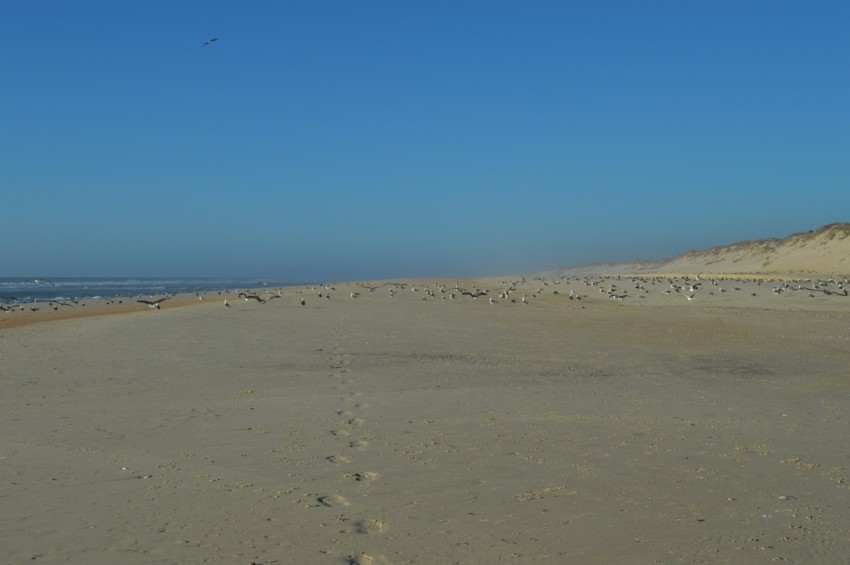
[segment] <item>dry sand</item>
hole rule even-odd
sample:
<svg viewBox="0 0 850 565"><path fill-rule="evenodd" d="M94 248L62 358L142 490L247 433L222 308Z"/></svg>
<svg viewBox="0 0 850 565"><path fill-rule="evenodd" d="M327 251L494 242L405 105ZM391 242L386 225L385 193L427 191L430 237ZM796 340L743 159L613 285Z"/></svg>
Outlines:
<svg viewBox="0 0 850 565"><path fill-rule="evenodd" d="M578 280L529 280L508 300L424 298L421 284L390 297L385 286L373 292L341 284L327 301L308 289L285 289L283 298L264 304L236 300L225 310L219 296L188 307L61 319L34 324L35 314L2 317L0 352L2 392L0 416L0 561L100 563L264 563L396 564L417 563L841 563L850 555L850 298L798 292L771 293L767 283L730 281L727 293L701 291L693 302L654 285L639 294L622 278L587 284ZM616 302L597 288L630 288L630 298ZM527 307L517 301L523 291L530 297ZM584 299L568 300L571 288Z"/></svg>

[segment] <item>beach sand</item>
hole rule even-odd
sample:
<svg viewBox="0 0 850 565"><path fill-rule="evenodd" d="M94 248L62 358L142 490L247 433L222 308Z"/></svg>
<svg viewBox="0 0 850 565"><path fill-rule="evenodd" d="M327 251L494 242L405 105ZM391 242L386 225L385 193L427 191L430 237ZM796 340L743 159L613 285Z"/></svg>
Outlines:
<svg viewBox="0 0 850 565"><path fill-rule="evenodd" d="M223 309L221 296L175 299L157 311L135 304L116 314L47 320L49 312L4 316L0 330L2 385L0 420L0 562L437 564L550 563L842 563L850 552L850 298L786 293L772 296L767 283L745 281L716 296L701 291L694 302L656 290L619 302L580 282L529 281L514 294L527 293L530 304L488 298L423 299L427 280L392 297L383 286L372 292L354 284L336 284L331 300L317 298L322 289L292 288L265 305L229 297L233 307ZM498 279L459 284L499 289ZM87 313L119 312L96 304ZM630 285L616 277L605 284ZM584 298L567 299L570 288Z"/></svg>

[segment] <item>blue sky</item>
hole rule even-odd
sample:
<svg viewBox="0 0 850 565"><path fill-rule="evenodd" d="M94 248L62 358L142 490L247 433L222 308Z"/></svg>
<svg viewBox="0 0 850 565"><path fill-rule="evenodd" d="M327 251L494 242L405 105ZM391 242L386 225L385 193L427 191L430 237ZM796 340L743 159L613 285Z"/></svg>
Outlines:
<svg viewBox="0 0 850 565"><path fill-rule="evenodd" d="M526 272L586 262L661 257L743 239L785 235L850 218L850 2L751 1L635 2L361 1L245 2L0 2L0 276L242 276L347 279L410 276L459 276Z"/></svg>

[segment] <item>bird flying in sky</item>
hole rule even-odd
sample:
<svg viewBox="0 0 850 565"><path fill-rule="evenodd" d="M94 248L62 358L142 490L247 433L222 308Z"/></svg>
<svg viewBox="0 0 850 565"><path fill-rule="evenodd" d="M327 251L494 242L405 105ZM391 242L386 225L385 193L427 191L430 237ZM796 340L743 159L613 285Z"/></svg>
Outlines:
<svg viewBox="0 0 850 565"><path fill-rule="evenodd" d="M202 44L202 47L210 46L211 45L215 42L218 41L218 38L213 38L206 41Z"/></svg>

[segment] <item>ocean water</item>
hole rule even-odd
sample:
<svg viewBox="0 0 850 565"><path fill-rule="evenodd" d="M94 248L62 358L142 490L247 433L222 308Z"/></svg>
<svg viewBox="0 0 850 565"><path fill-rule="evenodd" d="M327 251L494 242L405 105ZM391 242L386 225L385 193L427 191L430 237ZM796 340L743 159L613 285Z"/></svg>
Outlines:
<svg viewBox="0 0 850 565"><path fill-rule="evenodd" d="M184 293L265 287L293 286L299 284L307 284L307 281L274 279L268 280L237 278L68 278L34 279L6 277L0 277L0 304L56 301L73 299L127 297Z"/></svg>

